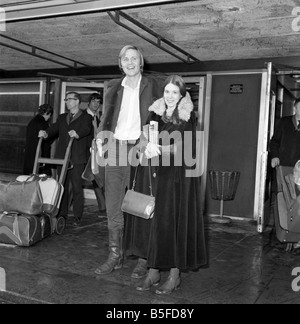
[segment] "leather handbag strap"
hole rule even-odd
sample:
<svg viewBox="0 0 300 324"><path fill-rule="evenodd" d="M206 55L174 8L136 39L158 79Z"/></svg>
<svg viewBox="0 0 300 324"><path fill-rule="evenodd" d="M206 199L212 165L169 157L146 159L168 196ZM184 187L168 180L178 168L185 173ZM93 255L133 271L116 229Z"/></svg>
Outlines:
<svg viewBox="0 0 300 324"><path fill-rule="evenodd" d="M149 175L149 179L150 187L149 185L150 190L150 194L153 198L152 180L151 171L151 166L150 162L148 167ZM138 170L140 166L140 163L136 168L135 173L135 177L134 175L132 190L135 191L136 181Z"/></svg>

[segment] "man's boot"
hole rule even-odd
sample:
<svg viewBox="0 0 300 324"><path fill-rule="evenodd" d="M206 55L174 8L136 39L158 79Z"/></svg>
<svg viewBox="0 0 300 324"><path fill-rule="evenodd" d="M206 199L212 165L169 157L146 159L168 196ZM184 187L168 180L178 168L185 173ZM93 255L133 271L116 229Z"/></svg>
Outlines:
<svg viewBox="0 0 300 324"><path fill-rule="evenodd" d="M123 229L119 230L109 230L109 255L108 260L94 272L98 275L105 275L110 273L114 270L121 269L123 266L123 233Z"/></svg>

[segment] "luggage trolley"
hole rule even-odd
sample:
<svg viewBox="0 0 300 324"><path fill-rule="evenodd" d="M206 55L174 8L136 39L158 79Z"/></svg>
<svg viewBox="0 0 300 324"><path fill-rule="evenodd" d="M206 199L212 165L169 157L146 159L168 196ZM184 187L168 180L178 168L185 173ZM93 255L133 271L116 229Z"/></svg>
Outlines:
<svg viewBox="0 0 300 324"><path fill-rule="evenodd" d="M16 181L6 183L2 186L4 189L8 186L15 186L21 188L16 194L15 198L25 199L22 195L25 187L32 191L32 186L26 186L25 183L35 182L34 189L38 188L38 199L39 201L37 210L31 212L31 208L22 210L22 207L15 207L19 210L14 210L14 201L12 198L7 206L2 203L4 210L0 210L0 243L8 244L12 244L24 247L28 247L40 241L54 233L59 235L63 233L66 225L65 217L59 216L59 209L64 190L64 185L70 161L71 150L74 139L70 139L65 155L63 159L52 159L41 157L42 137L38 143L33 170L33 174L29 175L22 175L17 177ZM38 174L39 167L41 163L45 164L60 165L62 169L58 180L43 174ZM35 202L30 200L29 204ZM13 189L9 194L13 194Z"/></svg>
<svg viewBox="0 0 300 324"><path fill-rule="evenodd" d="M285 244L285 248L288 252L292 251L297 244L300 240L300 192L294 182L293 177L293 167L279 166L276 169L277 189L275 202L274 207L274 220L276 231L276 236L279 241Z"/></svg>
<svg viewBox="0 0 300 324"><path fill-rule="evenodd" d="M38 143L33 170L33 176L37 176L41 178L40 183L43 197L47 196L46 187L43 188L43 182L50 178L43 175L38 175L38 171L41 164L49 164L53 165L62 166L62 169L58 180L57 180L60 185L60 191L57 195L54 204L54 210L52 209L50 213L52 217L52 224L56 234L61 235L64 230L66 225L66 221L64 217L58 215L59 208L64 190L64 185L69 167L72 145L75 138L70 138L64 158L65 159L57 159L45 158L41 156L41 151L43 138L40 138Z"/></svg>

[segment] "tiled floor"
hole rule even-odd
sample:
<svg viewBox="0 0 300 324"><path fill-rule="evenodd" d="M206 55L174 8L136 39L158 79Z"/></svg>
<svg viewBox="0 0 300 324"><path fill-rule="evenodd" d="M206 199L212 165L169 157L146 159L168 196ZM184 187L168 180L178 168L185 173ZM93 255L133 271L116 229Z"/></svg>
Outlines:
<svg viewBox="0 0 300 324"><path fill-rule="evenodd" d="M206 219L206 229L209 254L209 265L197 272L183 273L181 289L168 296L157 296L153 290L141 293L134 290L140 281L129 278L136 263L134 259L127 259L124 268L106 276L96 276L94 271L107 257L107 220L105 215L99 216L94 201L87 199L86 204L83 224L80 228L68 226L61 237L55 234L29 248L4 245L0 245L0 268L4 269L7 278L0 277L0 290L5 283L6 290L0 292L0 304L37 304L44 303L49 304L145 304L164 305L213 304L300 304L300 292L294 292L298 288L300 280L291 274L294 268L300 267L300 253L295 252L289 253L284 250L284 245L278 242L270 227L264 234L257 234L255 222L236 221L229 225L222 225L214 223L210 219ZM164 272L163 279L168 275Z"/></svg>
<svg viewBox="0 0 300 324"><path fill-rule="evenodd" d="M106 276L97 277L94 273L95 268L107 258L107 223L105 215L99 217L94 203L87 203L85 210L85 217L82 227L78 228L68 226L62 236L53 235L29 248L0 245L0 267L6 271L6 292L0 292L0 303L28 303L81 304L232 304L240 303L253 304L270 303L274 304L289 303L300 303L300 294L292 290L292 281L297 278L292 276L292 270L300 265L300 254L285 252L283 245L278 242L269 229L264 235L257 234L255 223L243 222L234 222L230 225L222 225L207 221L206 228L209 251L209 266L196 272L182 274L183 281L181 289L168 296L157 296L153 291L142 293L136 292L135 287L140 281L130 279L130 274L135 265L136 261L131 259L127 260L123 269Z"/></svg>

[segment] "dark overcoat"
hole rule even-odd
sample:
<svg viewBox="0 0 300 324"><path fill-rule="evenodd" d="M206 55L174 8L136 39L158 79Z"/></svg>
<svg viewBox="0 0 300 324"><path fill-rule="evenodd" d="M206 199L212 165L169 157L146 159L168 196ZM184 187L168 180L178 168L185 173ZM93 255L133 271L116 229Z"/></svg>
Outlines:
<svg viewBox="0 0 300 324"><path fill-rule="evenodd" d="M270 142L270 159L276 158L280 158L280 165L285 166L294 166L299 159L300 161L300 132L297 128L295 116L290 116L282 118L279 122L275 130L274 134Z"/></svg>
<svg viewBox="0 0 300 324"><path fill-rule="evenodd" d="M26 129L26 142L24 158L24 162L23 173L26 175L32 174L35 159L36 151L39 139L38 136L40 130L46 130L49 128L49 124L42 115L38 114L30 121ZM51 145L52 141L50 139L43 141L42 146L42 156L48 158L50 157Z"/></svg>
<svg viewBox="0 0 300 324"><path fill-rule="evenodd" d="M53 137L58 136L58 142L55 157L59 159L63 159L65 155L66 151L70 138L68 133L72 130L76 131L80 139L75 139L72 146L70 159L73 164L86 164L89 157L87 147L91 146L90 145L90 140L89 135L91 134L92 124L92 117L88 114L79 110L74 119L70 123L70 114L68 113L61 114L58 118L55 124L54 124L46 131L49 137Z"/></svg>
<svg viewBox="0 0 300 324"><path fill-rule="evenodd" d="M169 166L163 166L161 162L159 166L152 169L152 173L154 185L156 202L155 207L155 211L153 219L147 220L131 215L127 215L126 219L124 244L127 251L127 255L134 255L148 260L148 267L168 270L172 268L178 268L182 270L195 270L207 263L207 257L206 242L204 228L204 223L200 199L201 195L200 190L201 181L200 177L186 177L186 171L190 168L184 163L178 167L176 163L172 154ZM175 131L184 138L186 132L193 132L193 148L195 151L196 119L193 113L189 121L178 125L171 123L165 123L160 116L152 112L148 120L158 121L159 125L159 131L171 134ZM137 178L136 190L149 195L149 184L148 167L140 167L139 174ZM184 146L181 152L184 153Z"/></svg>
<svg viewBox="0 0 300 324"><path fill-rule="evenodd" d="M98 134L98 138L102 139L101 136L101 132L105 131L110 132L111 135L115 133L116 128L120 112L123 97L124 87L122 87L122 83L123 79L116 79L109 82L107 88L104 101L104 112L102 116L100 125L97 132ZM153 102L162 96L163 90L163 86L164 80L160 77L142 76L140 87L140 106L141 126L145 125L149 114L148 108L152 105Z"/></svg>

